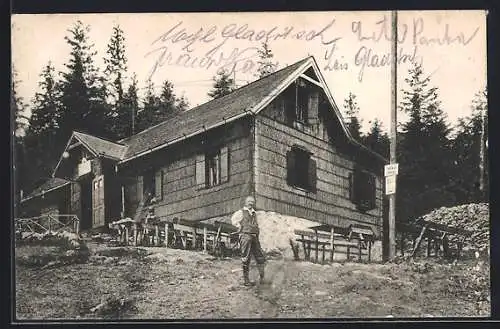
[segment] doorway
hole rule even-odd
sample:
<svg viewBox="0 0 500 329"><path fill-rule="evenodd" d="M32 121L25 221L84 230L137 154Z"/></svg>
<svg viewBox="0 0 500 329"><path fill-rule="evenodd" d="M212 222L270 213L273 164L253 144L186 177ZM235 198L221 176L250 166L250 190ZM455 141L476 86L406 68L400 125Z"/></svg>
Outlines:
<svg viewBox="0 0 500 329"><path fill-rule="evenodd" d="M92 181L89 177L80 182L81 186L81 210L82 214L81 223L81 229L84 230L92 228Z"/></svg>

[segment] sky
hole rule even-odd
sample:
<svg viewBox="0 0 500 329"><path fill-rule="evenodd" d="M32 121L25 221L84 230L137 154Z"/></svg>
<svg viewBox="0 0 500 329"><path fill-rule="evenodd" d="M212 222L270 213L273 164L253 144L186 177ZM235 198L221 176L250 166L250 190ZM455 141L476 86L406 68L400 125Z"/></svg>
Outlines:
<svg viewBox="0 0 500 329"><path fill-rule="evenodd" d="M210 100L207 94L211 87L213 77L221 67L232 71L239 87L256 79L257 50L266 39L280 69L308 56L314 57L339 108L343 110L344 100L351 92L356 95L364 130L368 129L370 120L378 118L387 131L389 126L391 103L390 55L391 13L387 11L352 12L195 13L107 14L25 14L12 16L12 61L18 75L18 92L27 103L38 90L39 75L50 60L58 72L65 70L64 64L68 61L70 48L64 38L77 19L90 26L89 38L97 52L95 63L103 70L103 58L114 26L119 24L125 35L128 78L135 72L141 88L145 88L147 79L151 79L158 88L167 79L173 83L177 95L185 95L192 107ZM398 90L406 88L405 79L413 62L422 63L425 75L431 75L431 85L438 87L439 98L450 123L454 124L458 118L470 115L473 96L486 87L486 11L399 11L398 16ZM399 114L399 121L404 120L404 115ZM403 94L398 91L398 100Z"/></svg>

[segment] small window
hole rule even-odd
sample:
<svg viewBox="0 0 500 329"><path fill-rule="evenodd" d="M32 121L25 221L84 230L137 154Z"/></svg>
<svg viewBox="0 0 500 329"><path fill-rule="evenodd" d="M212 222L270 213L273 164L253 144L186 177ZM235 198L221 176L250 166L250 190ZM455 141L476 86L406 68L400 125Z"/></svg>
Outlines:
<svg viewBox="0 0 500 329"><path fill-rule="evenodd" d="M207 188L222 184L228 181L229 175L229 164L228 147L223 147L219 149L213 149L203 154L198 155L196 161L196 184L198 188Z"/></svg>
<svg viewBox="0 0 500 329"><path fill-rule="evenodd" d="M299 79L297 82L296 109L296 120L307 125L308 121L308 111L309 93L307 88L307 84L303 80Z"/></svg>
<svg viewBox="0 0 500 329"><path fill-rule="evenodd" d="M215 152L207 153L205 157L206 161L205 162L205 166L206 186L209 187L221 184L220 178L221 164L220 150Z"/></svg>
<svg viewBox="0 0 500 329"><path fill-rule="evenodd" d="M151 170L143 174L143 191L145 199L143 200L147 201L154 194L155 190L155 175L153 170Z"/></svg>
<svg viewBox="0 0 500 329"><path fill-rule="evenodd" d="M308 81L299 78L283 93L284 103L284 110L287 124L300 130L307 126L317 125L318 121L319 92L317 87L311 85Z"/></svg>
<svg viewBox="0 0 500 329"><path fill-rule="evenodd" d="M311 153L304 149L299 147L293 147L287 154L287 183L292 186L307 190L312 192L316 192L316 162L311 157Z"/></svg>
<svg viewBox="0 0 500 329"><path fill-rule="evenodd" d="M376 179L374 175L366 171L359 169L355 169L354 172L349 175L349 191L351 201L355 204L359 210L364 211L368 211L374 209L376 206Z"/></svg>
<svg viewBox="0 0 500 329"><path fill-rule="evenodd" d="M165 174L163 169L161 169L155 172L155 199L158 201L163 199L164 193L164 186Z"/></svg>

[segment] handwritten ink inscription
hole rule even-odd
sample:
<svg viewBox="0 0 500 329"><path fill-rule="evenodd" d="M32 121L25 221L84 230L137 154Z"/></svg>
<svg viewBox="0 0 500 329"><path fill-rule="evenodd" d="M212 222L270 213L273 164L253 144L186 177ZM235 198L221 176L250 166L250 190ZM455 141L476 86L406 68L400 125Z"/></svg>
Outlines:
<svg viewBox="0 0 500 329"><path fill-rule="evenodd" d="M262 41L272 45L272 41L291 40L307 43L314 43L325 49L320 64L325 71L348 71L354 67L358 69L357 79L362 82L366 69L377 69L391 64L391 53L378 53L373 49L376 43L391 41L392 36L390 22L387 16L383 16L380 20L371 25L361 21L352 21L350 29L359 47L355 49L347 49L342 47L343 38L352 40L352 36L340 35L335 17L322 25L308 29L300 29L294 26L274 26L267 28L255 28L246 23L232 23L224 26L214 25L192 29L180 21L156 38L151 44L151 48L144 56L153 59L153 64L149 73L149 79L161 68L167 66L177 66L196 69L223 69L230 73L237 72L248 73L257 70L258 50ZM406 23L398 24L398 55L396 60L400 63L423 61L419 53L420 47L441 46L466 46L474 40L478 33L479 27L469 31L454 30L448 23L438 29L426 27L423 17L417 17ZM235 47L235 44L241 45L243 41L245 46Z"/></svg>

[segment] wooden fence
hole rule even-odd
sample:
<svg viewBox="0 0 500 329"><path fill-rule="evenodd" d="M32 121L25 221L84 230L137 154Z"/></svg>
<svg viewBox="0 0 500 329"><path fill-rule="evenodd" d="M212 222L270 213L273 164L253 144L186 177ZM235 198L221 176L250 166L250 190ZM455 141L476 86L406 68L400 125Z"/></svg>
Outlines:
<svg viewBox="0 0 500 329"><path fill-rule="evenodd" d="M48 232L56 233L66 231L79 234L80 226L80 220L76 215L68 214L62 214L58 215L48 215L25 218L15 218L15 225L16 237L23 239L27 238L36 233L40 234L44 234Z"/></svg>
<svg viewBox="0 0 500 329"><path fill-rule="evenodd" d="M207 222L195 222L178 219L148 220L147 222L139 223L131 219L122 219L109 224L109 228L116 231L119 236L119 242L124 245L162 246L164 247L207 251L216 254L223 254L225 250L232 250L236 249L237 241L237 236L233 234L238 229L230 224L223 222L205 223Z"/></svg>

